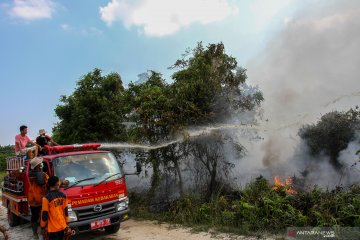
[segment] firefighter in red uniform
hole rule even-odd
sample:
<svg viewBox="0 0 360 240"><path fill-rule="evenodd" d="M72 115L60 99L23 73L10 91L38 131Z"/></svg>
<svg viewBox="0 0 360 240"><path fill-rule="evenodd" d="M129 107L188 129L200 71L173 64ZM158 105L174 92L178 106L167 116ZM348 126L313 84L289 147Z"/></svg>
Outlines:
<svg viewBox="0 0 360 240"><path fill-rule="evenodd" d="M28 197L28 204L30 205L31 215L31 225L34 237L36 239L39 237L37 232L38 226L38 220L40 219L40 215L42 202L42 198L46 195L47 191L47 182L49 178L47 174L42 171L42 165L43 159L39 157L35 157L30 161L31 169L29 173L29 181L30 183Z"/></svg>
<svg viewBox="0 0 360 240"><path fill-rule="evenodd" d="M45 236L47 236L49 240L61 240L67 238L71 233L71 229L68 227L67 222L69 218L67 206L68 206L67 196L63 192L59 191L60 184L59 177L53 176L49 178L48 184L51 189L42 200L41 226L42 230Z"/></svg>

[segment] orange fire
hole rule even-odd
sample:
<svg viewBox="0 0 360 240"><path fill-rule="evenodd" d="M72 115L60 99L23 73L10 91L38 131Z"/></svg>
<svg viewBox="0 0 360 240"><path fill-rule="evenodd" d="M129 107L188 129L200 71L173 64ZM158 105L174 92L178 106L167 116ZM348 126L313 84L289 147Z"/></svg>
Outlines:
<svg viewBox="0 0 360 240"><path fill-rule="evenodd" d="M297 193L292 184L292 178L289 176L286 178L285 183L282 182L280 177L279 176L275 176L274 179L274 185L273 190L277 191L278 190L285 189L285 192L292 195Z"/></svg>
<svg viewBox="0 0 360 240"><path fill-rule="evenodd" d="M272 189L277 190L278 190L284 187L284 185L281 181L281 178L279 176L275 176L274 179L274 188Z"/></svg>

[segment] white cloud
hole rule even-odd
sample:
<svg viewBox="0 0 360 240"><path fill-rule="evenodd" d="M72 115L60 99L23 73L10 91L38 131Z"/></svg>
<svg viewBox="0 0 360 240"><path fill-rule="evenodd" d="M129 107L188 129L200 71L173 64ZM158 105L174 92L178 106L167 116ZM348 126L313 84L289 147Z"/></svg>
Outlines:
<svg viewBox="0 0 360 240"><path fill-rule="evenodd" d="M145 35L154 36L163 36L172 34L178 31L182 28L186 27L194 23L207 24L221 20L238 12L237 8L229 4L228 0L184 0L180 1L158 0L142 0L134 3L134 1L118 0L113 0L105 6L100 8L101 19L110 26L114 22L119 21L123 23L125 27L129 28L133 26L139 27Z"/></svg>
<svg viewBox="0 0 360 240"><path fill-rule="evenodd" d="M50 0L14 0L14 4L11 8L9 14L14 17L23 19L28 21L42 19L47 18L47 19L51 18L53 13L55 10L55 4Z"/></svg>
<svg viewBox="0 0 360 240"><path fill-rule="evenodd" d="M65 24L60 24L60 28L65 32L66 32L78 35L87 36L99 36L103 34L103 32L99 29L93 26L85 28L79 28L74 26L70 26L70 25L63 23Z"/></svg>

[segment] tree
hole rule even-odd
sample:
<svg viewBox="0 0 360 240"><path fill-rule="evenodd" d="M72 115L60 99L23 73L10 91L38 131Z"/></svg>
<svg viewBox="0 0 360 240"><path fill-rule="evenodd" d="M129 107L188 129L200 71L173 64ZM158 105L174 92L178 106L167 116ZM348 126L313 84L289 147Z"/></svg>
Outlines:
<svg viewBox="0 0 360 240"><path fill-rule="evenodd" d="M124 88L119 74L115 73L111 73L106 76L102 76L100 69L96 69L83 76L77 83L77 87L72 95L68 96L62 96L60 100L62 104L55 107L55 113L60 120L53 129L55 140L63 144L99 141L122 141L126 139L126 135L125 128L122 124L125 112L124 107Z"/></svg>
<svg viewBox="0 0 360 240"><path fill-rule="evenodd" d="M238 66L235 58L227 55L223 44L209 44L206 48L200 42L194 50L188 52L171 67L176 70L172 76L174 81L170 84L166 83L159 73L152 71L148 72L146 80L142 74L142 80L136 84L131 83L125 95L129 104L128 119L135 124L130 128L129 135L131 140L151 144L160 144L167 140L173 139L172 133L178 133L190 126L194 126L220 123L236 111L251 111L258 107L263 99L261 92L255 89L252 94L246 93L243 87L246 83L246 70ZM183 185L180 168L181 162L187 156L194 155L194 161L199 161L209 174L209 194L213 194L221 175L230 169L218 166L231 166L222 163L227 161L221 156L223 150L221 141L211 144L204 138L190 143L197 147L186 147L186 143L176 143L172 146L149 151L145 159L142 154L142 160L152 164L153 170L151 192L154 192L161 179L161 171L172 171L179 181L180 193ZM216 147L216 151L210 151L211 146ZM177 151L182 148L182 152Z"/></svg>
<svg viewBox="0 0 360 240"><path fill-rule="evenodd" d="M172 111L173 97L170 91L170 85L165 82L160 73L153 71L149 71L146 75L142 74L142 81L137 83L130 83L129 87L126 91L126 100L129 104L129 108L128 121L135 123L129 130L129 136L131 141L153 144L158 144L166 141L171 138L171 133L175 131L177 124L183 124L177 121L176 117ZM151 187L149 191L149 197L152 198L157 189L161 179L163 171L173 172L179 180L179 191L182 195L182 179L179 164L179 160L182 156L181 151L177 151L178 147L174 145L151 150L146 154L138 154L138 160L147 163L151 163L153 170L151 182Z"/></svg>
<svg viewBox="0 0 360 240"><path fill-rule="evenodd" d="M131 140L139 142L139 141L153 144L167 139L172 127L168 120L170 113L169 105L171 100L171 98L168 85L162 77L160 73L153 71L149 71L148 78L143 82L139 84L130 83L129 87L126 91L126 101L128 104L129 109L128 120L135 123L130 130L130 136Z"/></svg>
<svg viewBox="0 0 360 240"><path fill-rule="evenodd" d="M174 111L182 123L187 125L196 124L204 124L224 120L234 109L251 110L258 106L263 99L261 92L257 91L253 94L245 96L240 87L245 83L247 78L245 69L238 67L236 59L226 54L223 43L215 44L209 44L206 49L200 42L192 52L192 56L183 55L183 58L176 61L172 68L180 69L173 74L174 83L172 87L175 102L174 107Z"/></svg>
<svg viewBox="0 0 360 240"><path fill-rule="evenodd" d="M206 198L209 199L214 193L217 187L218 183L218 171L220 163L224 163L227 165L224 157L223 150L223 143L220 138L214 139L210 138L206 138L207 141L202 141L202 139L196 140L192 145L192 153L196 160L200 161L204 167L207 173L208 185L207 193ZM228 166L224 169L228 170Z"/></svg>
<svg viewBox="0 0 360 240"><path fill-rule="evenodd" d="M231 171L235 166L234 159L240 159L244 156L246 149L240 144L234 141L229 134L225 134L221 132L216 132L207 136L200 135L189 142L190 152L194 160L193 167L195 171L195 178L197 183L205 182L206 190L205 199L208 200L210 199L221 190L228 190L227 185L228 177ZM230 155L235 157L233 159L229 158Z"/></svg>
<svg viewBox="0 0 360 240"><path fill-rule="evenodd" d="M338 160L339 154L342 150L346 149L350 141L354 140L355 135L355 131L360 129L359 127L360 121L360 113L358 107L357 107L346 112L333 111L326 114L322 116L320 120L315 124L303 126L299 131L299 135L306 143L309 148L312 155L316 155L323 153L330 157L330 162L336 170L341 170L342 164Z"/></svg>
<svg viewBox="0 0 360 240"><path fill-rule="evenodd" d="M14 156L15 153L14 146L9 146L11 145L5 146L1 146L0 144L0 172L6 170L6 158L12 156ZM0 179L0 183L2 180L3 179Z"/></svg>

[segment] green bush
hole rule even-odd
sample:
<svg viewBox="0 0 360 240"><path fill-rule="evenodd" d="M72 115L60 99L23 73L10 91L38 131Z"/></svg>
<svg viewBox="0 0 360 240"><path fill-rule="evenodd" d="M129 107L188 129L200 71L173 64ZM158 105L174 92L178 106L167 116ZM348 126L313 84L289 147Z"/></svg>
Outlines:
<svg viewBox="0 0 360 240"><path fill-rule="evenodd" d="M13 146L9 146L11 145L7 146L0 146L0 171L5 171L6 167L6 158L12 156L14 156L14 150Z"/></svg>
<svg viewBox="0 0 360 240"><path fill-rule="evenodd" d="M219 194L208 202L204 202L199 198L188 196L176 200L171 203L170 207L160 212L154 213L149 212L147 216L158 220L190 226L203 226L239 233L245 233L261 231L273 232L278 233L291 226L301 227L308 226L347 226L349 227L360 226L360 185L354 185L346 189L338 189L334 191L324 191L315 186L311 191L302 192L292 195L287 194L284 189L274 190L267 180L261 178L246 185L245 188L239 191L236 198L230 197L225 193ZM146 209L146 207L137 205L131 207L137 212L136 208ZM143 217L135 214L135 217Z"/></svg>

